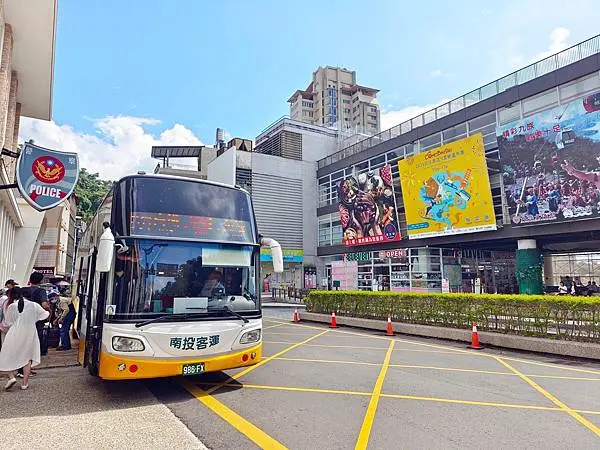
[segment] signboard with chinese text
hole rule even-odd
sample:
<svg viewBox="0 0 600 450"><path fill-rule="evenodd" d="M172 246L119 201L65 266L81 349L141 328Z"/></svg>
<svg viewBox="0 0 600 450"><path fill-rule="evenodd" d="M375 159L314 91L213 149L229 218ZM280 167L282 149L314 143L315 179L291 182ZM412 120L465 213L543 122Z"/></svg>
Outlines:
<svg viewBox="0 0 600 450"><path fill-rule="evenodd" d="M407 223L408 239L415 239L496 230L496 222L482 138L480 133L404 159L398 162Z"/></svg>
<svg viewBox="0 0 600 450"><path fill-rule="evenodd" d="M400 240L401 236L397 216L397 211L390 165L385 165L379 169L354 176L347 177L340 182L337 188L338 192L340 219L343 235L342 240L346 246L366 245Z"/></svg>
<svg viewBox="0 0 600 450"><path fill-rule="evenodd" d="M79 166L77 154L57 151L48 149L29 143L25 143L17 162L17 183L19 190L24 198L35 210L42 211L50 209L60 204L72 194L79 176Z"/></svg>
<svg viewBox="0 0 600 450"><path fill-rule="evenodd" d="M512 225L519 226L572 221L600 217L600 93L596 93L496 128L505 193Z"/></svg>
<svg viewBox="0 0 600 450"><path fill-rule="evenodd" d="M180 337L172 337L169 342L169 346L175 349L184 350L203 350L214 346L219 344L220 340L220 335L210 335L212 336L192 337L194 336Z"/></svg>

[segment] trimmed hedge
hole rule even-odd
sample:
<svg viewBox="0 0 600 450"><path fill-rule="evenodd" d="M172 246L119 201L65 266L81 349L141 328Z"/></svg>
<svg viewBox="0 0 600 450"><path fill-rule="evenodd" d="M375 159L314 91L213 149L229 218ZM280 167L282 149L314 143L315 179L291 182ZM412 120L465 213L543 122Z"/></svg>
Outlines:
<svg viewBox="0 0 600 450"><path fill-rule="evenodd" d="M551 296L535 295L413 293L351 291L312 291L305 300L308 312L327 313L334 311L341 316L386 320L391 313L392 321L457 328L470 328L473 322L477 322L479 330L567 340L600 342L600 297Z"/></svg>

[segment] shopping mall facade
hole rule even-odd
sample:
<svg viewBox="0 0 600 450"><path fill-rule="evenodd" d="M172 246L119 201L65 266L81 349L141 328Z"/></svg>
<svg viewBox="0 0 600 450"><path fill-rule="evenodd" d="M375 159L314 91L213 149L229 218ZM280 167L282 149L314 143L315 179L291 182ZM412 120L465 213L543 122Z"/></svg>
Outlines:
<svg viewBox="0 0 600 450"><path fill-rule="evenodd" d="M600 94L600 51L600 37L596 37L486 85L397 126L318 161L318 268L319 283L350 289L412 291L498 292L539 291L541 285L558 286L561 280L578 279L584 284L593 281L600 283L600 159ZM444 151L464 159L464 151L450 152L449 144L460 147L462 139L479 135L483 143L482 158L489 180L484 175L476 192L462 193L468 198L480 198L479 193L491 194L486 214L469 216L466 224L451 208L441 212L443 221L452 221L452 226L429 220L441 197L433 195L428 205L416 212L415 197L409 197L409 175L399 176L399 161L411 170L427 170L428 160L434 157L445 159ZM366 231L367 240L358 238L355 230L348 230L360 212L339 195L340 182L350 180L345 186L358 192L380 173L387 164L391 170L393 204L397 211L397 235L382 226L378 232ZM468 184L464 181L478 172L465 167L454 167L462 172L462 184L453 186L455 190ZM463 229L455 233L446 231L462 220ZM433 222L432 233L419 236L420 228L429 227ZM416 180L421 188L435 178ZM412 164L424 153L424 164ZM415 224L414 215L428 218ZM478 221L488 225L476 227Z"/></svg>

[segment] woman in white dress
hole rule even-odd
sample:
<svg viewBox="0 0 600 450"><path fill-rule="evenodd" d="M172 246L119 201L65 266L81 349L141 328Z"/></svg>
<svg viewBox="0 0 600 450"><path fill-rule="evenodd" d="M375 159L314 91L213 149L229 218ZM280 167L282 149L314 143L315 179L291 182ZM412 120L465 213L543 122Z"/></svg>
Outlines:
<svg viewBox="0 0 600 450"><path fill-rule="evenodd" d="M9 372L9 379L5 386L5 390L10 389L16 382L16 370L22 367L24 374L21 390L27 389L31 368L39 364L41 359L40 350L40 345L35 322L46 319L50 314L37 303L24 299L20 288L14 287L11 293L13 301L6 310L6 321L10 327L5 337L4 343L0 352L0 372Z"/></svg>

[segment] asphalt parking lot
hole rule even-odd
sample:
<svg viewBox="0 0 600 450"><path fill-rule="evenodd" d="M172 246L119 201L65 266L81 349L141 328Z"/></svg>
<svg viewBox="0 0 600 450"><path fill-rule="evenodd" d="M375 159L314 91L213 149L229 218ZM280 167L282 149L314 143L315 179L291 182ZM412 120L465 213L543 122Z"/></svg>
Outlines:
<svg viewBox="0 0 600 450"><path fill-rule="evenodd" d="M389 338L380 334L344 328L333 330L324 326L306 323L296 324L279 319L264 319L264 359L256 366L224 373L150 382L151 391L209 448L245 448L338 449L361 448L385 449L412 448L571 448L600 449L600 365L589 362L496 350L472 351L459 344L400 336Z"/></svg>

